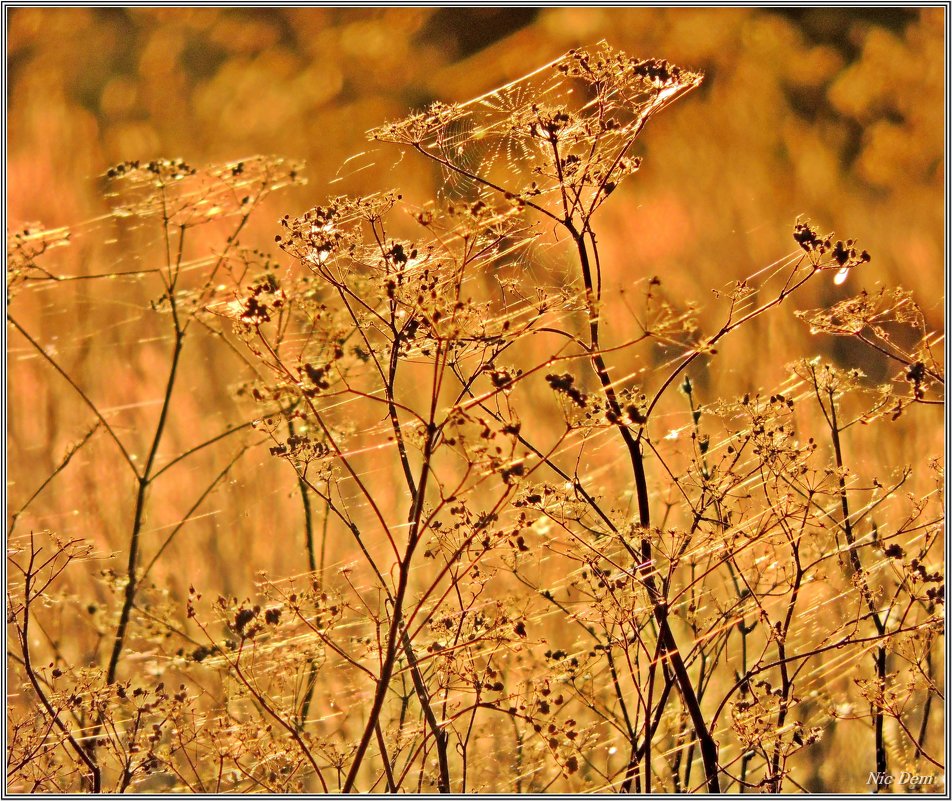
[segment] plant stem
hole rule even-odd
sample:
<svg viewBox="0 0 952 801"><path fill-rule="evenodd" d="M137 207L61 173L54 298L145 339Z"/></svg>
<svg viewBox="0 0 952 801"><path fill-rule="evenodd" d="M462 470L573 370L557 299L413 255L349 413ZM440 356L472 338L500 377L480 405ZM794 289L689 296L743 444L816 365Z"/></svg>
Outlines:
<svg viewBox="0 0 952 801"><path fill-rule="evenodd" d="M840 434L840 428L838 423L834 390L831 387L828 391L829 415L824 408L830 428L838 477L838 488L843 519L842 528L849 547L849 557L852 571L860 583L860 589L877 632L880 638L885 638L886 632L885 624L876 608L866 575L862 565L853 530L845 477ZM873 706L876 772L884 775L888 770L884 731L884 712L883 707L886 684L887 662L885 645L880 644L874 654L874 660L879 696ZM879 792L880 784L875 783L875 792Z"/></svg>
<svg viewBox="0 0 952 801"><path fill-rule="evenodd" d="M107 668L106 679L107 684L114 684L128 625L138 586L137 573L141 532L144 518L146 495L152 479L152 471L168 417L172 394L175 383L183 345L184 335L175 320L175 336L170 368L159 418L144 469L137 481L138 485L129 548L126 583L123 602L111 653Z"/></svg>
<svg viewBox="0 0 952 801"><path fill-rule="evenodd" d="M77 741L72 732L61 719L41 686L32 663L29 641L32 602L38 594L34 592L33 583L36 576L34 569L39 550L35 547L33 533L30 535L30 557L24 573L24 598L21 624L17 625L19 642L22 654L24 671L30 684L53 723L63 734L70 746L89 771L89 783L92 793L101 793L101 770L91 753Z"/></svg>
<svg viewBox="0 0 952 801"><path fill-rule="evenodd" d="M378 723L393 671L399 646L402 640L402 625L403 611L409 579L412 557L419 542L424 500L431 470L432 453L437 431L434 420L438 382L434 375L433 392L429 421L423 447L421 473L413 499L409 517L410 527L405 551L399 562L398 583L393 598L393 609L387 636L387 647L365 728L354 754L350 769L343 785L342 792L351 792L371 738ZM434 360L435 370L439 370L441 349L437 348Z"/></svg>
<svg viewBox="0 0 952 801"><path fill-rule="evenodd" d="M588 306L591 360L616 427L627 449L634 475L640 527L642 532L640 573L652 604L652 612L657 624L661 655L671 666L683 703L689 714L700 748L709 792L720 793L717 747L709 731L700 708L700 704L670 625L666 601L655 579L652 550L648 532L650 528L650 507L644 461L639 442L635 439L625 422L608 368L601 353L599 339L599 321L590 259L583 233L578 231L570 219L563 223L574 239L579 255Z"/></svg>

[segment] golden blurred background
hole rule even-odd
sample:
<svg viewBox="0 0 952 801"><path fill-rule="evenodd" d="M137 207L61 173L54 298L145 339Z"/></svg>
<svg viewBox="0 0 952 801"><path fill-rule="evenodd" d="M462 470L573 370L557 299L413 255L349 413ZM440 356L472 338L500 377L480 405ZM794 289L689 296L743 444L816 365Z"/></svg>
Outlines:
<svg viewBox="0 0 952 801"><path fill-rule="evenodd" d="M362 147L363 131L437 99L463 100L520 76L572 47L603 40L638 57L661 57L707 75L701 90L653 124L642 145L648 159L632 193L638 213L616 202L624 246L653 271L725 274L725 262L760 264L777 258L781 232L801 213L821 226L861 239L886 275L929 297L942 285L943 12L939 9L510 9L138 9L92 9L11 9L9 36L9 215L12 220L42 219L47 225L71 224L99 210L95 177L117 160L181 156L197 164L263 153L308 160L311 186L288 203L295 210L320 201L342 161Z"/></svg>
<svg viewBox="0 0 952 801"><path fill-rule="evenodd" d="M272 244L278 216L298 213L340 191L331 182L347 158L367 148L364 131L437 99L464 100L517 78L572 47L605 40L639 57L661 57L706 74L702 87L653 120L637 146L645 164L601 212L599 232L611 287L661 274L669 297L708 305L712 289L752 274L794 249L790 233L797 216L809 217L822 230L857 239L874 259L840 288L827 281L797 303L802 307L818 306L881 285L911 288L934 328L942 328L943 258L943 13L941 9L702 9L476 8L360 9L12 8L9 27L8 216L11 226L38 221L51 228L95 220L108 210L99 176L119 160L182 157L196 166L261 153L306 160L309 184L272 198L245 237L248 244ZM139 318L101 299L91 285L60 285L22 300L19 315L41 342L59 342L60 354L84 371L92 395L118 407L155 395L146 385L150 364L163 365L164 351L146 338L124 336ZM10 495L12 506L76 436L74 402L14 335L11 345ZM760 333L764 354L749 354L757 368L745 371L744 359L723 361L741 368L730 384L736 394L783 380L785 361L807 351L830 352L845 346L840 340L810 339L789 314L773 316ZM96 247L79 239L55 253L67 274L100 270ZM216 382L196 380L191 401L204 431L220 412ZM376 173L358 190L380 190ZM206 375L228 377L212 364Z"/></svg>
<svg viewBox="0 0 952 801"><path fill-rule="evenodd" d="M725 344L719 374L699 377L702 400L779 385L788 360L815 353L869 370L874 380L886 380L878 361L838 340L811 337L791 311L830 303L866 288L900 285L914 292L933 328L943 330L944 258L944 10L940 8L530 8L17 8L9 10L7 212L11 227L37 222L74 229L72 245L48 254L54 273L80 275L148 264L150 244L111 231L101 176L117 161L181 157L195 166L267 154L306 161L308 183L274 195L242 238L243 244L272 247L279 216L299 213L341 190L332 182L348 158L369 148L364 131L438 99L462 101L513 80L574 47L604 41L634 56L663 58L706 75L701 87L652 120L636 147L645 164L600 213L599 239L609 288L625 288L650 275L660 275L668 298L709 305L712 290L755 273L796 249L790 233L798 216L858 242L873 258L841 287L827 279L762 324L756 343ZM144 448L155 420L168 358L167 331L144 312L160 290L133 283L61 282L15 296L10 310L105 412L132 452ZM278 576L301 572L301 512L287 468L262 447L247 454L164 555L150 577L180 604L189 583L212 592L248 593L259 569ZM8 493L10 510L18 509L94 421L87 408L18 333L8 331L9 374ZM99 436L18 520L18 531L47 528L92 540L118 572L123 564L133 489L107 438ZM161 458L167 459L249 415L227 392L240 377L240 365L202 341L186 357ZM145 557L193 503L196 491L235 453L229 440L198 453L151 490ZM943 450L940 414L909 423L905 436L868 445L883 464L897 466ZM353 176L347 188L373 192L388 173L371 171ZM400 165L422 191L439 180L426 165ZM77 582L76 593L114 607L108 589ZM329 544L330 563L345 562L350 544ZM610 335L623 340L623 325L610 319ZM76 648L97 647L90 632Z"/></svg>
<svg viewBox="0 0 952 801"><path fill-rule="evenodd" d="M941 323L943 276L943 12L938 9L476 9L13 9L10 21L9 83L8 214L12 222L40 220L49 227L74 224L102 212L101 188L95 178L118 160L182 157L195 164L269 153L308 161L309 186L282 199L274 212L298 213L337 191L330 183L346 159L366 147L363 131L437 99L463 100L514 79L572 47L602 40L639 57L661 57L706 74L700 90L652 122L639 147L646 160L639 175L604 213L600 227L610 256L620 247L628 274L663 274L673 295L706 302L710 288L751 274L788 251L793 221L803 215L824 229L857 239L875 258L864 276L814 299L816 306L877 283L900 284L916 293L935 327ZM375 191L378 172L353 190ZM258 230L262 243L270 240L266 213Z"/></svg>

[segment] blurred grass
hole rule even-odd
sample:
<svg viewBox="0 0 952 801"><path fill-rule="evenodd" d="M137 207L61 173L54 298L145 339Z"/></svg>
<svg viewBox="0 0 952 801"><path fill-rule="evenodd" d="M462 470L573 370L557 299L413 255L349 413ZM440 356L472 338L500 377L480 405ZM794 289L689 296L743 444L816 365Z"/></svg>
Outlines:
<svg viewBox="0 0 952 801"><path fill-rule="evenodd" d="M616 47L641 56L658 56L707 73L702 90L676 111L656 121L644 147L650 160L632 190L644 212L630 215L625 202L613 205L631 219L637 254L659 270L676 259L687 260L692 274L723 273L726 253L761 263L777 255L776 229L805 212L825 226L850 230L867 242L881 266L916 289L931 292L941 285L943 22L941 10L837 9L782 13L752 9L225 9L99 9L13 9L10 17L9 120L10 218L43 218L48 224L73 223L98 207L96 188L90 181L107 164L124 159L186 156L194 162L226 160L260 152L308 159L312 184L300 205L320 201L340 163L360 147L363 130L435 99L463 100L522 74L571 47L606 38ZM671 217L672 237L653 219L664 214Z"/></svg>
<svg viewBox="0 0 952 801"><path fill-rule="evenodd" d="M310 183L258 216L257 243L271 241L271 218L315 205L341 188L328 184L347 158L366 148L363 131L436 99L462 100L515 78L571 47L607 38L614 46L640 56L659 56L706 73L705 83L688 101L655 120L640 144L645 166L601 216L605 251L623 281L658 273L674 297L707 302L709 289L746 276L787 252L792 222L803 214L823 229L849 233L875 256L871 267L839 289L826 281L823 295L804 298L816 306L867 287L900 284L915 291L934 327L941 327L943 278L943 22L941 10L842 9L777 11L749 9L99 9L13 9L10 22L9 216L12 221L42 220L47 226L76 223L103 211L97 176L110 164L125 159L184 156L196 164L267 153L308 160ZM354 192L373 191L395 179L380 169L367 171L346 186ZM424 183L439 179L421 166L405 173Z"/></svg>

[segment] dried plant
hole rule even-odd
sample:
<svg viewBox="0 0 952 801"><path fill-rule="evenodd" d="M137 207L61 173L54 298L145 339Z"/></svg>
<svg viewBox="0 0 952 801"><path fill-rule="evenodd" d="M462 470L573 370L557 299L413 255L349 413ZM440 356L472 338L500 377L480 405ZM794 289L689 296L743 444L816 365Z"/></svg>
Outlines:
<svg viewBox="0 0 952 801"><path fill-rule="evenodd" d="M634 60L604 45L569 53L520 80L464 104L442 104L369 132L370 139L440 168L441 197L421 203L394 191L340 198L280 222L277 256L241 247L238 236L265 194L299 179L300 167L265 158L197 171L179 161L119 165L108 177L129 187L115 203L115 217L158 221L166 256L155 313L168 315L172 350L161 410L143 465L87 393L12 315L10 321L93 413L95 427L50 476L52 482L95 431L105 431L136 481L125 573L111 577L119 594L90 656L81 664L54 657L40 670L27 632L41 605L71 603L54 591L67 564L94 555L78 542L56 542L49 558L31 535L11 557L10 622L18 648L15 676L29 696L10 716L9 789L321 792L780 791L811 789L831 732L856 731L863 774L905 771L924 776L942 771L940 656L944 599L942 465L913 454L935 475L925 489L910 465L884 463L879 477L850 455L881 428L942 403L941 341L907 291L888 289L801 314L813 332L853 338L897 371L892 381L876 387L857 369L806 356L775 391L705 399L702 378L724 339L742 337L808 283L861 271L870 254L798 219L794 251L750 278L714 288L720 324L701 323L698 307L668 298L661 280L643 272L629 319L612 316L595 220L603 203L639 166L638 141L652 116L699 85L701 76L658 60ZM166 596L147 579L166 546L249 447L280 462L302 507L301 572L286 577L262 570L253 595L191 586L186 598ZM184 342L194 326L241 361L244 373L230 388L245 419L157 466ZM147 563L140 539L149 490L171 466L234 433L243 443ZM10 287L48 277L41 246L64 237L12 237ZM224 244L188 261L185 234L202 222L230 220ZM132 630L150 655L148 679L129 667ZM261 520L261 537L286 538ZM328 547L349 557L329 564Z"/></svg>

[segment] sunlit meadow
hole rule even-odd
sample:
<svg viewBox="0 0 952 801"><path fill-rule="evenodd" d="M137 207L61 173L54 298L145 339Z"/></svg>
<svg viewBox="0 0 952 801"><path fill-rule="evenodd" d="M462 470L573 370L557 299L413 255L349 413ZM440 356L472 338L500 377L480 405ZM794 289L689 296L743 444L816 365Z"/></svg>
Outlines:
<svg viewBox="0 0 952 801"><path fill-rule="evenodd" d="M12 792L508 792L945 792L943 157L943 9L11 9L8 16L7 380L7 791Z"/></svg>

